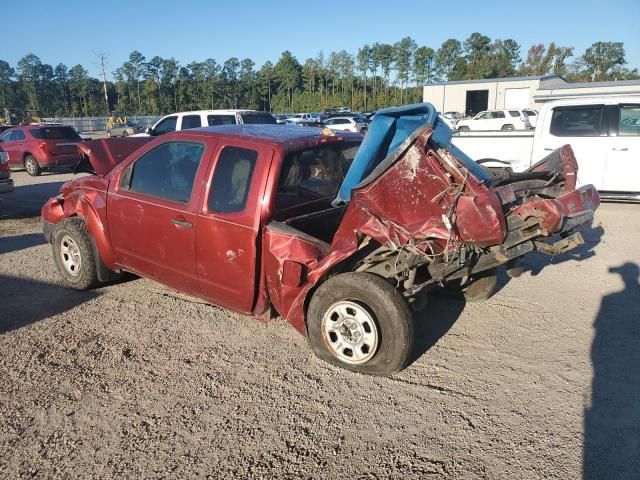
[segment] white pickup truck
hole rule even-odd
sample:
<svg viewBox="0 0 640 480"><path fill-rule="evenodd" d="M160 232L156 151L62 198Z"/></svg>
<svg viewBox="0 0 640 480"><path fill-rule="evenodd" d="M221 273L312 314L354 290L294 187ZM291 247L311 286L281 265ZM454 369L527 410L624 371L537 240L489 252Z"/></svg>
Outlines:
<svg viewBox="0 0 640 480"><path fill-rule="evenodd" d="M604 198L633 201L640 201L640 96L608 96L553 101L542 105L535 131L529 132L464 132L453 135L453 143L473 159L490 167L505 166L517 172L523 171L556 149L566 144L571 144L579 166L578 185L594 184Z"/></svg>

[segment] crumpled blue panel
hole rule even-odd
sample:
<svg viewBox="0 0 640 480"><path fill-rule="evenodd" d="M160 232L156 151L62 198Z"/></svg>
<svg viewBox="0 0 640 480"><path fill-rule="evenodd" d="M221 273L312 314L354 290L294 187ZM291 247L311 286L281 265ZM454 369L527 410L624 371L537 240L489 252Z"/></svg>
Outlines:
<svg viewBox="0 0 640 480"><path fill-rule="evenodd" d="M395 107L378 110L375 115L367 134L358 151L344 179L333 205L336 206L348 202L351 197L352 190L364 180L385 158L391 154L417 129L427 124L433 125L437 115L435 108L430 103L419 103L400 107Z"/></svg>

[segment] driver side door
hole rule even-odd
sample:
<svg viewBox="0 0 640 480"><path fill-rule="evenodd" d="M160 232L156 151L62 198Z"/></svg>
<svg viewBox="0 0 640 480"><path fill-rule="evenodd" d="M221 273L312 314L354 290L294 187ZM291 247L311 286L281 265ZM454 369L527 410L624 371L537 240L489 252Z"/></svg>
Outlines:
<svg viewBox="0 0 640 480"><path fill-rule="evenodd" d="M198 281L195 264L195 227L199 189L193 186L201 184L202 171L201 164L206 164L207 144L201 139L181 136L179 140L173 139L152 146L128 164L110 183L107 207L109 233L117 264L124 269L161 282L180 290L195 294L199 293Z"/></svg>

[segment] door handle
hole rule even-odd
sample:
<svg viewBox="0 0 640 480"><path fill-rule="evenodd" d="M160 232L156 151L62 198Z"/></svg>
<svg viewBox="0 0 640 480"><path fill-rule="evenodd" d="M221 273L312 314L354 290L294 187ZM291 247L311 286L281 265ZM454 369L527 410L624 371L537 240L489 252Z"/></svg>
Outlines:
<svg viewBox="0 0 640 480"><path fill-rule="evenodd" d="M628 147L613 147L612 150L615 151L628 151Z"/></svg>
<svg viewBox="0 0 640 480"><path fill-rule="evenodd" d="M178 217L176 218L172 218L171 221L174 225L179 226L183 228L192 228L192 223L191 223L187 221L182 217Z"/></svg>
<svg viewBox="0 0 640 480"><path fill-rule="evenodd" d="M552 151L555 149L551 148L544 148L544 151Z"/></svg>

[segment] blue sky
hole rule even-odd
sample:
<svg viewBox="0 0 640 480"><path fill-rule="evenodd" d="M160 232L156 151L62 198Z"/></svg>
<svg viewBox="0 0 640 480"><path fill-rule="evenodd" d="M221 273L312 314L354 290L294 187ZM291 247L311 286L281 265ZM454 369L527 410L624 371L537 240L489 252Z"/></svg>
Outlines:
<svg viewBox="0 0 640 480"><path fill-rule="evenodd" d="M1 13L3 39L0 43L0 58L15 66L18 60L27 53L35 53L45 63L83 64L93 76L98 76L93 51L104 50L109 56L110 71L122 64L132 50L139 50L147 57L175 57L183 64L212 57L222 64L229 57L252 58L258 67L266 60L276 61L283 50L290 50L301 62L318 52L345 49L353 54L365 43L382 42L393 43L405 36L411 36L419 44L437 49L448 37L463 40L476 30L492 38L513 38L522 45L521 55L525 56L529 45L554 41L559 45L576 47L574 53L580 54L595 41L624 41L628 67L640 67L640 0L578 1L487 1L375 0L346 2L253 0L226 1L204 0L126 0L122 2L87 0L31 0L27 3L15 1L3 2Z"/></svg>

